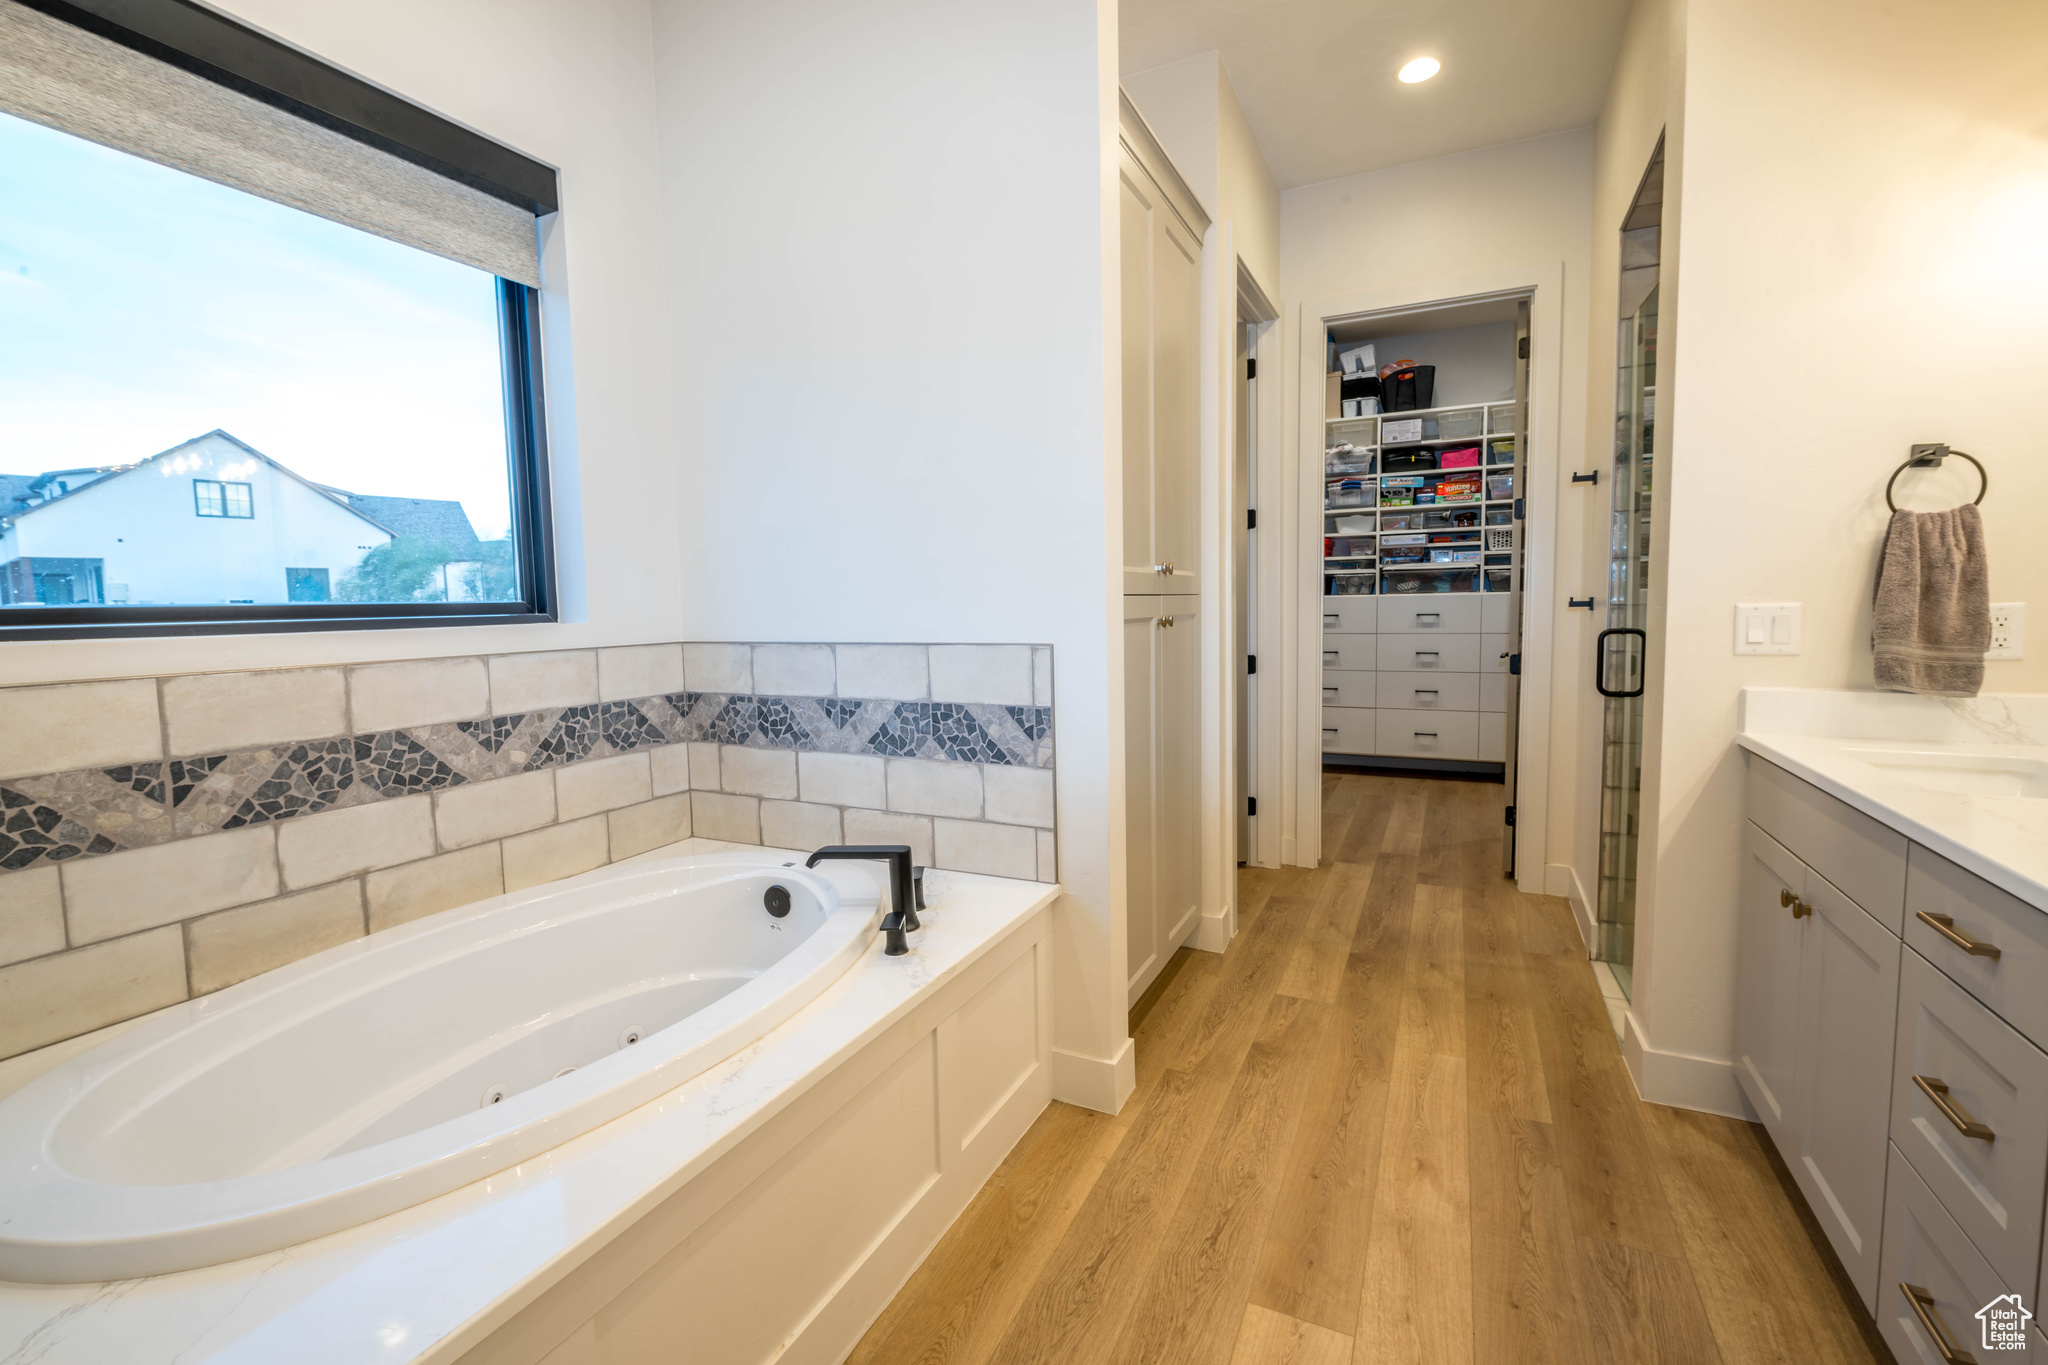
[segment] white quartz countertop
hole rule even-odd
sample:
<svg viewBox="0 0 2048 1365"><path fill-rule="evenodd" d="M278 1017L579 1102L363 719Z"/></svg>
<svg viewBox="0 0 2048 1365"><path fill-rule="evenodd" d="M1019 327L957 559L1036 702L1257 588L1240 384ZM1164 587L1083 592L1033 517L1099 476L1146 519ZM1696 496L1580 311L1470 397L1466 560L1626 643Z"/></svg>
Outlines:
<svg viewBox="0 0 2048 1365"><path fill-rule="evenodd" d="M166 1276L93 1285L0 1284L0 1365L231 1365L378 1365L452 1360L475 1341L450 1335L486 1314L493 1323L530 1300L909 1012L926 988L954 977L1054 900L1055 886L932 869L926 873L927 913L906 957L885 958L878 943L805 1010L752 1046L658 1099L529 1162L415 1207L328 1237L246 1260ZM741 846L694 838L630 861L734 850Z"/></svg>
<svg viewBox="0 0 2048 1365"><path fill-rule="evenodd" d="M2010 695L1957 699L1916 697L1899 694L1745 688L1737 742L1743 748L1791 772L1932 851L2044 911L2048 911L2048 799L1996 792L1938 789L1942 777L1912 765L1948 757L1993 759L2017 769L2048 761L2048 696Z"/></svg>

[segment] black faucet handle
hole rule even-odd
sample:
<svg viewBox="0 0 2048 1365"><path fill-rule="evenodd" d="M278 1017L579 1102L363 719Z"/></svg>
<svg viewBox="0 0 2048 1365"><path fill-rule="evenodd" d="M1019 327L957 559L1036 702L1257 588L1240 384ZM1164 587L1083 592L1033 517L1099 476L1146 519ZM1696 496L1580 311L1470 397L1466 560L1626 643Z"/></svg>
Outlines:
<svg viewBox="0 0 2048 1365"><path fill-rule="evenodd" d="M915 909L920 910L926 909L924 882L925 875L927 868L922 865L913 866L912 877L914 904Z"/></svg>
<svg viewBox="0 0 2048 1365"><path fill-rule="evenodd" d="M916 883L911 860L913 850L907 845L840 845L819 848L808 857L805 864L808 869L825 860L883 860L889 867L890 913L884 920L884 931L890 935L888 955L899 955L907 950L901 936L903 932L921 928L913 903L921 904L921 884Z"/></svg>

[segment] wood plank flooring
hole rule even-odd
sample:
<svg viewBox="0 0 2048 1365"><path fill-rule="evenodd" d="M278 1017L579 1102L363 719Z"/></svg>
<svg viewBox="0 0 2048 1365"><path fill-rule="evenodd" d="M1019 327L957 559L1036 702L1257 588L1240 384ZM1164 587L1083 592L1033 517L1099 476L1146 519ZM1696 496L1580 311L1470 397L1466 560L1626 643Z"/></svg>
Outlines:
<svg viewBox="0 0 2048 1365"><path fill-rule="evenodd" d="M1326 777L1322 867L1240 873L1240 934L1224 955L1183 951L1132 1013L1139 1085L1117 1117L1056 1104L1046 1111L858 1345L853 1365L1435 1365L1887 1362L1758 1127L1637 1100L1568 907L1554 898L1523 896L1498 875L1498 785L1349 774Z"/></svg>

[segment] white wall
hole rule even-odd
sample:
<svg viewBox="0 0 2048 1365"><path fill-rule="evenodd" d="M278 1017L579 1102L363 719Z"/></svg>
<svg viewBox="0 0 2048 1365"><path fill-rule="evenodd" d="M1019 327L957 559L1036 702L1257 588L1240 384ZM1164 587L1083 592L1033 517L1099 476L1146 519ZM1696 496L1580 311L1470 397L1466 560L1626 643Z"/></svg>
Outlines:
<svg viewBox="0 0 2048 1365"><path fill-rule="evenodd" d="M1403 359L1435 367L1433 403L1438 406L1513 400L1514 394L1515 345L1513 322L1501 322L1374 338L1376 363L1383 366ZM1340 349L1353 343L1341 342Z"/></svg>
<svg viewBox="0 0 2048 1365"><path fill-rule="evenodd" d="M1108 1065L1126 1045L1114 868L1120 824L1120 658L1113 654L1118 472L1110 455L1116 350L1105 346L1106 311L1117 297L1113 259L1114 45L1094 0L833 3L829 0L656 0L655 39L674 363L673 423L655 448L682 478L683 638L706 640L1035 641L1054 645L1060 877L1068 892L1057 915L1056 1087L1072 1066Z"/></svg>
<svg viewBox="0 0 2048 1365"><path fill-rule="evenodd" d="M556 468L558 542L573 620L558 625L16 643L0 648L0 684L627 643L677 639L683 583L676 567L676 462L658 445L664 428L667 340L674 328L660 292L651 29L645 0L585 0L573 6L476 0L369 0L343 7L302 0L225 0L222 8L301 47L561 169L563 207L544 246L544 319L551 446Z"/></svg>
<svg viewBox="0 0 2048 1365"><path fill-rule="evenodd" d="M1911 441L1946 440L1983 458L1992 476L1985 512L1994 600L2041 600L2048 581L2048 546L2037 529L2048 477L2038 375L2048 348L2048 90L2040 80L2048 10L2033 0L1964 0L1938 7L1692 0L1687 8L1683 175L1684 303L1677 320L1669 470L1670 505L1657 849L1647 960L1639 946L1639 1015L1656 1050L1720 1060L1729 1057L1741 767L1731 748L1737 690L1744 685L1870 687L1869 600L1885 512L1883 486ZM1730 613L1738 599L1804 602L1805 652L1793 658L1734 657ZM2036 644L2025 662L1987 664L1986 691L2038 691L2048 684L2048 651ZM1917 507L1951 506L1976 491L1965 465L1922 482ZM1783 374L1791 402L1758 382L1760 364Z"/></svg>
<svg viewBox="0 0 2048 1365"><path fill-rule="evenodd" d="M1556 592L1584 596L1593 580L1578 581L1569 548L1605 531L1604 504L1596 508L1566 478L1589 439L1586 419L1589 255L1594 159L1593 130L1581 129L1292 189L1281 194L1281 263L1289 339L1303 308L1337 295L1384 291L1421 304L1445 297L1449 280L1552 262L1563 263L1558 485L1527 490L1534 516L1554 508L1560 552ZM1521 858L1557 869L1569 862L1578 824L1571 796L1577 784L1578 693L1591 687L1582 674L1590 643L1580 646L1574 614L1559 610L1553 638L1552 704L1548 717L1524 715L1524 727L1547 724L1551 745L1550 814L1543 848L1523 848ZM1320 431L1303 432L1295 406L1289 403L1287 440L1320 461ZM1288 355L1288 393L1300 391L1303 363L1319 374L1327 360L1319 347L1313 355Z"/></svg>

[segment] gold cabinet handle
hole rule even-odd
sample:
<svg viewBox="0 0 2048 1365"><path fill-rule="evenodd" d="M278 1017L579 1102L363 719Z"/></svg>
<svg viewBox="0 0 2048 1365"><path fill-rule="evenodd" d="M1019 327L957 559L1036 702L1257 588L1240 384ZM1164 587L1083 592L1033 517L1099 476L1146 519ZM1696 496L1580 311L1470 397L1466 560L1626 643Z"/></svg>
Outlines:
<svg viewBox="0 0 2048 1365"><path fill-rule="evenodd" d="M1955 1344L1936 1314L1934 1298L1928 1290L1901 1281L1899 1288L1907 1298L1923 1330L1934 1344L1945 1365L1976 1365L1975 1357Z"/></svg>
<svg viewBox="0 0 2048 1365"><path fill-rule="evenodd" d="M1925 911L1917 911L1916 918L1927 924L1943 937L1970 955L1987 957L1996 960L2002 956L2002 950L1995 945L1976 939L1954 927L1953 916Z"/></svg>
<svg viewBox="0 0 2048 1365"><path fill-rule="evenodd" d="M1813 908L1790 891L1781 889L1781 907L1789 907L1795 919L1810 916L1813 912Z"/></svg>
<svg viewBox="0 0 2048 1365"><path fill-rule="evenodd" d="M1153 571L1157 574L1164 576L1173 574L1175 571L1175 565L1170 561L1153 565Z"/></svg>
<svg viewBox="0 0 2048 1365"><path fill-rule="evenodd" d="M1945 1082L1915 1073L1911 1079L1950 1123L1965 1136L1989 1142L1995 1141L1995 1131L1972 1117L1950 1098L1949 1088Z"/></svg>
<svg viewBox="0 0 2048 1365"><path fill-rule="evenodd" d="M1175 616L1167 615L1157 618L1157 622L1160 628L1172 628L1175 623Z"/></svg>

